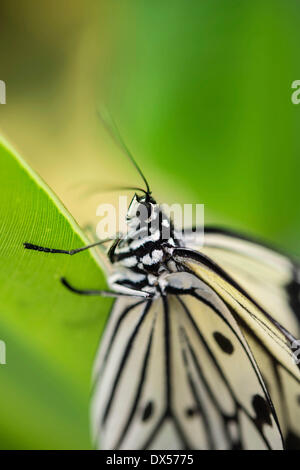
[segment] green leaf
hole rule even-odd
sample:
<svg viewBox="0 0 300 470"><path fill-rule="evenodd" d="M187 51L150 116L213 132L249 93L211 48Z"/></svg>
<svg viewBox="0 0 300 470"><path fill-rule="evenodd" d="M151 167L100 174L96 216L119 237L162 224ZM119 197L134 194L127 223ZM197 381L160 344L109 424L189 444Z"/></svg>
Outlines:
<svg viewBox="0 0 300 470"><path fill-rule="evenodd" d="M88 251L73 256L42 253L23 249L23 243L27 242L54 248L72 249L85 245L87 241L80 229L64 207L47 186L3 140L0 144L0 323L0 339L6 343L6 365L0 365L0 447L5 448L38 448L91 448L89 429L89 400L92 363L109 309L111 301L97 297L79 296L68 291L60 282L60 277L65 276L71 283L79 288L106 288L105 278L96 254Z"/></svg>

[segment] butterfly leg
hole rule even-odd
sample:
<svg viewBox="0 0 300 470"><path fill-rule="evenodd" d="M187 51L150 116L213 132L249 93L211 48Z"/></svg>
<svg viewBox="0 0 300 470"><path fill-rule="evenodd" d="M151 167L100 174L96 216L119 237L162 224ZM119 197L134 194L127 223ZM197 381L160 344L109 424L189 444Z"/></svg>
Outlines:
<svg viewBox="0 0 300 470"><path fill-rule="evenodd" d="M99 290L84 290L78 289L72 286L65 278L61 278L61 281L64 286L69 290L74 293L81 295L94 296L113 297L117 297L124 294L119 293L111 291Z"/></svg>
<svg viewBox="0 0 300 470"><path fill-rule="evenodd" d="M60 254L64 254L73 255L78 253L89 249L107 242L113 240L109 238L108 238L80 248L76 249L69 250L57 249L50 248L37 245L29 243L24 243L23 245L25 249L27 249L42 252Z"/></svg>
<svg viewBox="0 0 300 470"><path fill-rule="evenodd" d="M109 249L107 255L112 264L115 260L115 251L121 239L121 238L117 237Z"/></svg>

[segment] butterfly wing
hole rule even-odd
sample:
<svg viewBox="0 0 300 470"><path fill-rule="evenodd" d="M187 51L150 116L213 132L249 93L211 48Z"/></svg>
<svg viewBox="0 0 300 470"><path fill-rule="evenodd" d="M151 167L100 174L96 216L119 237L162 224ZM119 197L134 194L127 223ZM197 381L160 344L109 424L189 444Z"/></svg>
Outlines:
<svg viewBox="0 0 300 470"><path fill-rule="evenodd" d="M282 449L282 439L274 409L260 373L252 354L238 325L221 298L206 287L197 291L194 296L186 296L178 297L179 304L177 326L180 332L181 353L184 359L182 373L186 375L186 380L182 383L188 384L193 394L194 401L189 403L188 410L199 410L199 414L206 432L207 446L211 449ZM182 421L185 425L187 433L190 425L190 414L184 419L183 413L186 409L181 407L183 393L178 391L177 400L177 409L181 411ZM192 419L196 420L197 416L195 412ZM198 435L194 432L190 437Z"/></svg>
<svg viewBox="0 0 300 470"><path fill-rule="evenodd" d="M262 373L265 384L272 399L279 421L283 435L285 439L285 447L288 449L300 449L300 396L300 392L299 381L269 353L248 328L244 327L243 330L250 348L253 353Z"/></svg>
<svg viewBox="0 0 300 470"><path fill-rule="evenodd" d="M92 408L92 416L93 434L96 447L107 449L138 449L146 446L146 441L151 439L162 418L166 406L164 348L163 317L157 313L161 309L158 301L152 304L150 301L138 302L128 296L115 301L95 363L94 372L94 390Z"/></svg>
<svg viewBox="0 0 300 470"><path fill-rule="evenodd" d="M115 449L181 449L282 448L282 440L275 412L256 363L240 329L228 308L219 296L199 280L199 291L195 296L187 295L178 297L174 295L150 301L139 302L130 298L118 299L115 303L95 363L93 404L92 409L93 433L96 447Z"/></svg>
<svg viewBox="0 0 300 470"><path fill-rule="evenodd" d="M263 244L232 232L216 228L205 228L204 247L198 247L194 245L189 245L190 248L198 249L212 259L234 278L254 298L278 321L298 339L300 335L300 265L281 253Z"/></svg>
<svg viewBox="0 0 300 470"><path fill-rule="evenodd" d="M294 360L291 343L281 331L263 314L262 309L270 314L288 330L293 332L295 336L299 338L299 299L297 294L299 289L299 267L285 256L269 248L244 238L238 237L231 233L215 229L211 229L206 233L204 246L199 250L221 265L225 270L242 288L245 292L249 293L254 303L238 292L235 287L226 282L213 272L205 271L192 261L193 269L208 282L224 297L239 320L239 324L249 344L261 371L268 385L268 389L278 413L281 427L285 435L286 445L300 448L300 441L299 370Z"/></svg>

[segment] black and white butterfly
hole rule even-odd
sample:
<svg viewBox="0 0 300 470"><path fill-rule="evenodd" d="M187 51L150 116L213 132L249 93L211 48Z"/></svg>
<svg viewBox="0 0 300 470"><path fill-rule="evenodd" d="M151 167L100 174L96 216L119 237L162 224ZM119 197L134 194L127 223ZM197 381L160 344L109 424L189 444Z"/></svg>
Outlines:
<svg viewBox="0 0 300 470"><path fill-rule="evenodd" d="M114 241L108 252L111 268L108 280L110 291L81 291L71 286L67 280L62 280L65 286L79 294L116 296L95 361L92 409L91 413L94 445L102 449L272 449L295 448L300 444L300 374L291 345L300 334L300 267L283 254L256 242L233 233L213 228L206 229L204 246L198 246L187 231L181 236L177 235L171 221L161 210L151 195L148 183L143 176L147 188L140 196L135 194L127 214L128 233ZM51 249L25 243L25 248L54 253L75 254L99 243L74 250ZM147 217L138 218L142 208L146 208ZM165 228L169 228L169 239L163 236Z"/></svg>

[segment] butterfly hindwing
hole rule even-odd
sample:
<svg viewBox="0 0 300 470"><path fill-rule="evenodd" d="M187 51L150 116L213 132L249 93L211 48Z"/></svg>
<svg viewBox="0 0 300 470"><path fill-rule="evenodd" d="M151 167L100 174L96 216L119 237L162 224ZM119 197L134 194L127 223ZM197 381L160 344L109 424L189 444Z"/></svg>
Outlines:
<svg viewBox="0 0 300 470"><path fill-rule="evenodd" d="M300 381L276 360L274 356L269 354L269 352L244 324L242 329L253 354L258 364L267 388L272 400L277 413L280 425L285 441L285 447L288 449L300 449Z"/></svg>
<svg viewBox="0 0 300 470"><path fill-rule="evenodd" d="M161 416L165 404L164 385L162 381L165 375L164 364L161 360L157 364L153 364L153 351L158 355L162 355L163 341L161 318L157 317L155 308L148 302L139 302L135 299L125 297L115 302L107 329L104 334L103 340L96 360L94 374L94 393L92 410L93 432L96 446L104 448L138 448L144 445L144 441L151 435ZM150 397L148 400L144 377L146 373L151 377L150 384L152 388ZM143 433L134 431L137 423L142 423Z"/></svg>
<svg viewBox="0 0 300 470"><path fill-rule="evenodd" d="M197 403L201 404L200 414L205 418L208 443L208 448L251 448L282 448L282 441L275 413L258 368L246 341L236 322L220 298L207 289L199 291L196 297L184 296L178 300L181 305L179 322L182 336L181 343L186 355L186 369L189 373L198 397L194 406L197 411Z"/></svg>
<svg viewBox="0 0 300 470"><path fill-rule="evenodd" d="M152 301L140 302L126 297L116 301L95 364L95 384L93 406L93 430L96 446L103 448L150 448L183 449L282 448L281 436L276 421L276 416L255 361L239 327L220 297L205 285L196 296L186 295L180 298L172 295ZM244 378L245 374L240 371L247 371L247 385Z"/></svg>
<svg viewBox="0 0 300 470"><path fill-rule="evenodd" d="M262 373L278 415L282 431L285 437L287 447L300 448L300 382L299 367L295 362L291 344L278 328L264 316L263 311L267 312L298 339L300 333L299 274L300 270L298 265L282 254L246 238L237 236L231 232L215 229L207 229L204 246L197 248L200 252L208 256L221 266L243 289L254 301L256 305L230 285L211 272L199 269L199 265L193 264L193 269L215 289L226 300L237 319Z"/></svg>

